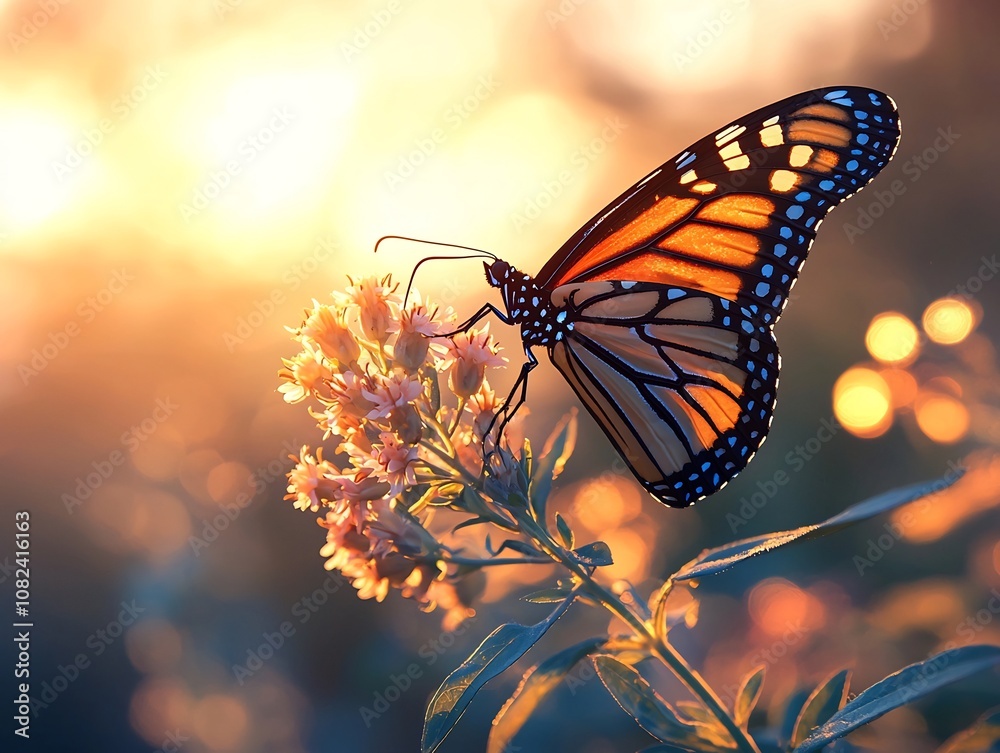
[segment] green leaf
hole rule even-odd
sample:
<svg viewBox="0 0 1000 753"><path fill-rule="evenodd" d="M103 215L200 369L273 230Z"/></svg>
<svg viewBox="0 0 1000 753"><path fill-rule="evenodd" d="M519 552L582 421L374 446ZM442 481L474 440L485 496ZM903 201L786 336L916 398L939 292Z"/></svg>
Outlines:
<svg viewBox="0 0 1000 753"><path fill-rule="evenodd" d="M528 542L513 539L509 539L504 541L494 554L498 555L507 549L529 557L536 557L545 556L543 552Z"/></svg>
<svg viewBox="0 0 1000 753"><path fill-rule="evenodd" d="M810 695L801 709L792 732L790 743L792 747L800 745L809 735L811 731L828 721L845 703L848 695L851 672L847 668L834 674L818 686Z"/></svg>
<svg viewBox="0 0 1000 753"><path fill-rule="evenodd" d="M747 674L742 681L734 702L734 720L741 728L746 729L752 712L759 698L762 689L766 666L761 664Z"/></svg>
<svg viewBox="0 0 1000 753"><path fill-rule="evenodd" d="M601 541L597 541L574 550L573 553L578 561L582 564L588 567L598 567L607 566L613 564L613 559L611 551L607 544Z"/></svg>
<svg viewBox="0 0 1000 753"><path fill-rule="evenodd" d="M944 651L924 661L913 664L875 684L854 698L795 749L795 753L809 753L820 749L831 742L899 707L914 701L942 687L1000 663L1000 646L972 645Z"/></svg>
<svg viewBox="0 0 1000 753"><path fill-rule="evenodd" d="M555 515L555 519L557 531L564 546L569 549L573 549L574 545L574 535L571 529L562 516L557 512Z"/></svg>
<svg viewBox="0 0 1000 753"><path fill-rule="evenodd" d="M560 474L574 449L577 431L576 413L575 409L560 420L547 440L540 456L534 464L531 473L530 494L531 504L536 520L544 524L546 520L546 504L551 492L552 483Z"/></svg>
<svg viewBox="0 0 1000 753"><path fill-rule="evenodd" d="M789 741L792 737L797 719L805 703L811 694L811 691L806 689L800 689L793 692L788 698L785 703L785 707L782 713L780 724L778 728L778 737L780 741ZM783 749L787 748L790 749L790 746L784 745Z"/></svg>
<svg viewBox="0 0 1000 753"><path fill-rule="evenodd" d="M527 721L538 706L551 691L557 687L579 661L604 645L608 636L599 636L584 641L561 651L537 665L526 673L517 689L494 719L488 742L487 753L502 753Z"/></svg>
<svg viewBox="0 0 1000 753"><path fill-rule="evenodd" d="M538 590L522 597L522 600L534 603L547 603L563 601L573 589L575 584L570 580L560 580L557 586Z"/></svg>
<svg viewBox="0 0 1000 753"><path fill-rule="evenodd" d="M564 612L573 599L571 595L544 620L534 625L526 626L515 623L503 624L487 637L466 661L449 675L431 698L425 713L425 721L420 753L434 753L462 715L476 694L487 682L500 674L512 665L536 643Z"/></svg>
<svg viewBox="0 0 1000 753"><path fill-rule="evenodd" d="M962 473L949 472L944 478L895 489L868 499L851 507L821 523L787 531L765 534L745 539L705 551L685 565L672 579L676 581L684 581L716 574L732 567L738 563L760 553L767 552L796 541L803 541L824 536L865 521L873 517L947 488L960 478Z"/></svg>
<svg viewBox="0 0 1000 753"><path fill-rule="evenodd" d="M662 742L677 742L685 744L698 739L697 727L681 720L665 701L657 694L637 670L609 655L597 655L593 660L599 677L614 699L642 728Z"/></svg>
<svg viewBox="0 0 1000 753"><path fill-rule="evenodd" d="M937 753L1000 753L1000 709L993 709L982 716L971 728L958 733L949 739L938 749Z"/></svg>

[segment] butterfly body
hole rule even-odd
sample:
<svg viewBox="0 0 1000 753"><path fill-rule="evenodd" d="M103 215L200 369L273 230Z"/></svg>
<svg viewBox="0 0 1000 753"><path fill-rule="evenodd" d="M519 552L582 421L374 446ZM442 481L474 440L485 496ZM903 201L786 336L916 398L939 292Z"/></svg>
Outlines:
<svg viewBox="0 0 1000 753"><path fill-rule="evenodd" d="M859 87L835 87L803 92L749 114L701 140L639 181L576 232L533 277L499 260L486 265L487 281L502 291L505 313L487 304L467 325L493 310L506 322L519 325L527 359L505 407L505 420L523 402L528 372L538 363L531 348L542 346L644 487L666 505L683 507L716 492L745 467L766 437L773 413L780 361L773 330L825 214L869 183L895 154L900 132L895 105L885 93Z"/></svg>

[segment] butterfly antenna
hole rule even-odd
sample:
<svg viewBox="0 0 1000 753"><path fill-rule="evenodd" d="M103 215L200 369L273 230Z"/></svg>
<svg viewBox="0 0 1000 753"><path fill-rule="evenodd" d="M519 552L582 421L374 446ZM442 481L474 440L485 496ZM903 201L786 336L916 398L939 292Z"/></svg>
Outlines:
<svg viewBox="0 0 1000 753"><path fill-rule="evenodd" d="M486 257L497 259L491 254L483 252L475 254L452 256L433 256L421 258L414 267L405 292L403 304L403 309L405 309L415 276L419 268L426 262L437 260L450 260L480 258ZM450 244L438 244L441 245L452 245Z"/></svg>
<svg viewBox="0 0 1000 753"><path fill-rule="evenodd" d="M427 261L449 259L490 258L497 262L498 257L493 253L477 248L456 244L447 243L396 235L389 235L379 238L374 247L373 253L377 253L379 246L383 241L391 239L407 240L412 242L471 251L476 254L455 256L432 256L421 259L414 267L404 295L403 308L405 309L415 276L419 267Z"/></svg>
<svg viewBox="0 0 1000 753"><path fill-rule="evenodd" d="M383 241L391 239L397 239L426 244L459 249L463 250L474 251L481 255L484 255L498 261L498 257L490 252L481 249L455 244L447 243L396 235L388 235L382 237L376 242L373 253L377 253L379 246ZM434 257L437 258L475 258L473 257Z"/></svg>

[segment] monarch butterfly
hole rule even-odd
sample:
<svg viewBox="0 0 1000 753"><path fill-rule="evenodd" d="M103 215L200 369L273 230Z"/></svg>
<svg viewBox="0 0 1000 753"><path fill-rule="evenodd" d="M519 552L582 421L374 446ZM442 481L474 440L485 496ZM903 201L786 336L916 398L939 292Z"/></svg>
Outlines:
<svg viewBox="0 0 1000 753"><path fill-rule="evenodd" d="M502 426L525 400L528 374L538 363L531 348L542 346L646 490L666 505L683 508L719 490L744 469L767 435L774 410L780 360L773 330L823 218L833 208L868 184L893 157L901 133L894 101L885 94L866 88L837 86L804 92L757 110L695 143L636 183L581 228L531 277L499 259L484 263L488 284L501 290L504 312L488 302L458 329L467 329L491 312L506 323L519 325L527 359L504 407Z"/></svg>

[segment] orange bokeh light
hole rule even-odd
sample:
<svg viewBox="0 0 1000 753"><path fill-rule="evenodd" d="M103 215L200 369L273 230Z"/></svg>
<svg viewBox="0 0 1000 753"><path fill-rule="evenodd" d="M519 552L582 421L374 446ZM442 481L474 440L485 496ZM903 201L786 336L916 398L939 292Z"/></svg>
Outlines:
<svg viewBox="0 0 1000 753"><path fill-rule="evenodd" d="M771 638L777 638L787 634L791 631L816 630L826 623L826 611L822 602L816 597L783 578L772 578L762 582L752 589L748 598L748 606L751 617L756 625Z"/></svg>
<svg viewBox="0 0 1000 753"><path fill-rule="evenodd" d="M915 405L915 414L918 426L927 437L940 444L949 444L959 441L967 434L970 424L970 413L962 402L953 396L934 391L924 390L918 395Z"/></svg>
<svg viewBox="0 0 1000 753"><path fill-rule="evenodd" d="M885 364L904 365L911 363L919 354L919 331L913 322L904 315L894 312L885 312L874 317L868 328L865 337L866 347L873 358Z"/></svg>
<svg viewBox="0 0 1000 753"><path fill-rule="evenodd" d="M922 319L922 325L929 338L935 342L948 345L955 344L964 341L976 326L976 314L968 303L960 299L945 297L931 303L924 312Z"/></svg>
<svg viewBox="0 0 1000 753"><path fill-rule="evenodd" d="M835 383L833 391L834 412L837 418L847 430L859 437L870 438L879 436L889 429L892 422L892 395L889 385L880 373L868 368L856 367L848 370Z"/></svg>

